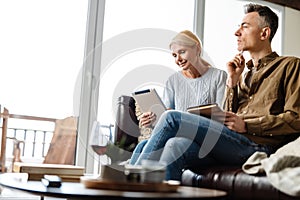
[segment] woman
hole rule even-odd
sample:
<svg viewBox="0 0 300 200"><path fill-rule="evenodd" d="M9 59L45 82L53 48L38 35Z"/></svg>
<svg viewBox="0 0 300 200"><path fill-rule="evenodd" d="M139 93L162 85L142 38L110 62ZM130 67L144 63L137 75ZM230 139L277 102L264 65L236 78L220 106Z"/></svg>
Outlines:
<svg viewBox="0 0 300 200"><path fill-rule="evenodd" d="M213 67L201 57L202 49L201 43L197 36L190 31L186 30L177 34L171 41L169 47L175 60L175 62L180 68L180 70L169 77L166 83L163 96L163 100L167 108L184 111L189 107L203 104L216 103L221 107L223 107L223 99L227 75L225 71ZM138 115L141 131L141 135L145 138L150 137L152 128L152 124L156 119L155 115L150 112L143 113ZM140 164L138 157L147 141L148 140L142 140L136 147L130 160L130 164Z"/></svg>

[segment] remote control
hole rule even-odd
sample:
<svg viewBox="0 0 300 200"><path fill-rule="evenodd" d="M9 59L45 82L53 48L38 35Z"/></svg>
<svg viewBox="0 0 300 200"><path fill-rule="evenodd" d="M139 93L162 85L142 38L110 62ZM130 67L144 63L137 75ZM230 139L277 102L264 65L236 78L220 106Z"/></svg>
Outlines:
<svg viewBox="0 0 300 200"><path fill-rule="evenodd" d="M57 187L57 188L61 186L61 178L59 176L55 175L44 175L44 178L41 179L41 183L42 182L44 186L49 187Z"/></svg>

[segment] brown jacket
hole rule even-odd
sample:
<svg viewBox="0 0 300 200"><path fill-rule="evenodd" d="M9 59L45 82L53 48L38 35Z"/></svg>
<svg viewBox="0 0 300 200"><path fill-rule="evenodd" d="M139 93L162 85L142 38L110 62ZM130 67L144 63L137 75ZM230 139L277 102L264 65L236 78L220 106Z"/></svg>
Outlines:
<svg viewBox="0 0 300 200"><path fill-rule="evenodd" d="M251 59L247 64L249 70L245 75L242 81L241 80L236 88L227 88L226 95L225 108L226 110L235 112L245 120L247 127L247 133L244 135L259 144L265 144L278 147L293 139L291 137L300 136L300 63L300 59L295 57L280 57L277 53L273 52L259 61L259 66L255 70Z"/></svg>

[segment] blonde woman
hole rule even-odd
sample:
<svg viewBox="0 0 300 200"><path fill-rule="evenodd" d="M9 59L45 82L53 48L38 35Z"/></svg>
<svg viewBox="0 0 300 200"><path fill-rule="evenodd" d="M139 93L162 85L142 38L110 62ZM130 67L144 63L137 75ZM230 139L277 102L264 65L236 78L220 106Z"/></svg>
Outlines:
<svg viewBox="0 0 300 200"><path fill-rule="evenodd" d="M202 58L202 47L201 42L197 36L188 30L184 30L176 35L171 41L169 47L177 65L178 65L180 70L169 77L166 83L164 91L163 100L167 108L181 111L185 111L189 107L203 104L216 103L221 107L223 107L222 103L224 94L227 76L226 72L217 68L211 66L207 61ZM145 139L150 136L152 128L152 123L156 120L156 116L150 112L139 114L139 120L141 131L141 136L146 135ZM137 146L134 151L129 164L137 164L137 159L144 146L147 142L147 140L142 140Z"/></svg>

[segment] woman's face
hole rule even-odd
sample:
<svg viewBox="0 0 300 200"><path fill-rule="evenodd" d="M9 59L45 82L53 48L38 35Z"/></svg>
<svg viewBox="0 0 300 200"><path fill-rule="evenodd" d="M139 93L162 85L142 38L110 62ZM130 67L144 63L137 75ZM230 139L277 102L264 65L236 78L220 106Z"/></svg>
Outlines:
<svg viewBox="0 0 300 200"><path fill-rule="evenodd" d="M175 59L175 63L183 70L186 70L192 67L194 67L197 60L198 54L196 46L193 46L193 47L181 45L174 43L171 47L172 55Z"/></svg>

